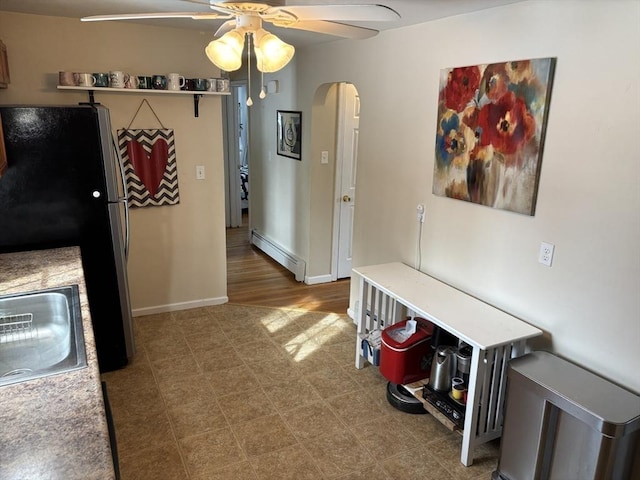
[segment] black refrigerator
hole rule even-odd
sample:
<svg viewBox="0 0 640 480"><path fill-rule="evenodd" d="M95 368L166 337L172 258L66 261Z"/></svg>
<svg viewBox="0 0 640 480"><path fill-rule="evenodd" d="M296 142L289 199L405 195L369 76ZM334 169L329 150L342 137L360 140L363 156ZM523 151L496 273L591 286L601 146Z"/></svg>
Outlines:
<svg viewBox="0 0 640 480"><path fill-rule="evenodd" d="M108 108L96 105L48 106L15 105L0 107L0 116L7 166L0 178L0 253L72 246L80 247L100 371L105 372L119 369L127 365L135 350L126 268L129 234L128 209L122 163L113 138Z"/></svg>

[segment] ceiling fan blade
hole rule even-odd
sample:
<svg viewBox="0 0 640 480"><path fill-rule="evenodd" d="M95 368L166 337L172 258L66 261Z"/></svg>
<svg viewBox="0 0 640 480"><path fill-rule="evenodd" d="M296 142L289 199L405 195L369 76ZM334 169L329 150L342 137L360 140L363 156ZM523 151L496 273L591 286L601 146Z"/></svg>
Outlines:
<svg viewBox="0 0 640 480"><path fill-rule="evenodd" d="M281 26L285 28L289 28L309 31L337 36L352 39L364 39L372 37L376 35L379 31L373 29L354 26L335 22L319 20L303 20L290 25L274 25Z"/></svg>
<svg viewBox="0 0 640 480"><path fill-rule="evenodd" d="M208 13L186 12L158 12L156 13L119 14L105 15L94 15L81 18L81 21L96 21L129 20L159 19L168 18L190 18L196 20L209 20L225 18L230 18L233 16L228 14L224 15L219 13Z"/></svg>
<svg viewBox="0 0 640 480"><path fill-rule="evenodd" d="M277 15L278 11L285 11L291 13L300 20L352 21L393 21L401 18L399 14L394 10L388 7L381 5L368 5L303 5L293 6L273 7L264 12L264 16Z"/></svg>
<svg viewBox="0 0 640 480"><path fill-rule="evenodd" d="M223 23L215 33L214 36L217 37L221 36L227 33L235 28L237 23L235 19L233 20L229 20Z"/></svg>

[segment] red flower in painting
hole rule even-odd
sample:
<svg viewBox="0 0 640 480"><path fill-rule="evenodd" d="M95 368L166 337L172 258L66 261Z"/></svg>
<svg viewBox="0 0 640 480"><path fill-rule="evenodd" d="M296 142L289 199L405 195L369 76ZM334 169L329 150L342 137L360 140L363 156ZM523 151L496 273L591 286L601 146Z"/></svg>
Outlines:
<svg viewBox="0 0 640 480"><path fill-rule="evenodd" d="M527 109L525 102L521 99L516 97L512 92L508 92L495 103L486 104L478 113L477 124L481 132L479 142L480 146L492 145L498 151L504 154L514 154L535 135L535 119Z"/></svg>
<svg viewBox="0 0 640 480"><path fill-rule="evenodd" d="M451 109L457 112L464 110L468 103L474 98L480 83L480 69L476 66L471 67L455 68L448 74L448 80L444 91L445 105L448 109Z"/></svg>
<svg viewBox="0 0 640 480"><path fill-rule="evenodd" d="M505 94L508 90L509 79L506 72L504 64L491 64L493 65L488 65L483 74L480 91L480 96L485 95L492 101L496 101Z"/></svg>

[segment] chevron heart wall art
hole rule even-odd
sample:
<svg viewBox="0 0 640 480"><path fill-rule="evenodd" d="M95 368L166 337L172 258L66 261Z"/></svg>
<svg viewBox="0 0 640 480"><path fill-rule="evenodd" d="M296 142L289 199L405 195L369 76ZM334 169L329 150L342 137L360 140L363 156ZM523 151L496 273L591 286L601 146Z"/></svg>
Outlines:
<svg viewBox="0 0 640 480"><path fill-rule="evenodd" d="M119 149L124 165L127 191L130 206L135 207L174 205L179 203L178 177L175 150L174 133L172 129L119 129L118 134Z"/></svg>

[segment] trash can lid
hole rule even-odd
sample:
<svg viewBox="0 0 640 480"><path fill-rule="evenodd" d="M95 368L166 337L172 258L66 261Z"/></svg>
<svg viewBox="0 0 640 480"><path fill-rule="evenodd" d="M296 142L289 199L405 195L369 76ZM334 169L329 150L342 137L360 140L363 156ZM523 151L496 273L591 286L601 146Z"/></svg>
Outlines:
<svg viewBox="0 0 640 480"><path fill-rule="evenodd" d="M640 396L613 383L570 362L545 351L535 351L523 356L513 359L509 362L508 377L520 377L516 383L521 387L526 388L527 384L532 388L543 392L543 396L557 406L578 418L606 436L615 437L626 435L640 428Z"/></svg>

